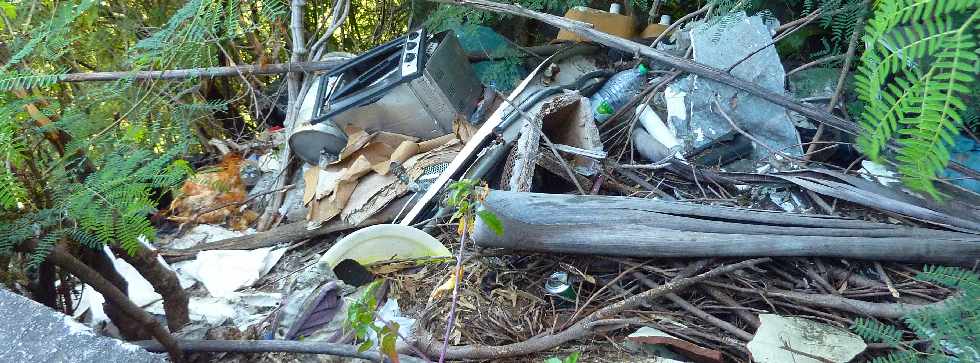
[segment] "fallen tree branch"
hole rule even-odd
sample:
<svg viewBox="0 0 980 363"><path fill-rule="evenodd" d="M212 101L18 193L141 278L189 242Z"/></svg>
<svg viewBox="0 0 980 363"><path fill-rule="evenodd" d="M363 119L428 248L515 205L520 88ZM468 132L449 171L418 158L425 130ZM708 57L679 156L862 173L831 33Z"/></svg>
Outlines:
<svg viewBox="0 0 980 363"><path fill-rule="evenodd" d="M344 63L344 60L333 59L324 61L283 63L279 64L249 65L168 70L156 71L124 71L102 72L70 73L62 76L57 82L104 82L124 79L143 80L176 80L201 77L206 78L246 75L280 74L294 72L311 72L331 70Z"/></svg>
<svg viewBox="0 0 980 363"><path fill-rule="evenodd" d="M681 290L705 280L770 261L770 258L760 258L718 267L702 274L692 277L674 280L663 285L625 299L615 304L609 305L590 314L567 329L555 334L537 336L522 342L498 346L475 345L459 346L452 346L447 350L446 358L452 360L472 360L495 359L524 355L551 349L571 340L578 339L593 334L599 330L609 330L610 326L617 328L629 323L613 317L627 310L637 308L642 304L669 293ZM416 347L427 353L437 353L442 343L427 335L414 342Z"/></svg>
<svg viewBox="0 0 980 363"><path fill-rule="evenodd" d="M863 131L857 123L843 119L825 111L804 104L783 94L772 91L760 85L739 79L721 70L669 54L635 42L593 29L589 24L571 20L563 17L530 10L517 5L499 3L488 0L431 0L435 2L466 6L478 9L509 14L538 20L553 26L564 29L608 47L623 51L628 54L640 55L660 63L746 91L761 98L795 112L820 123L828 125L855 136ZM973 170L951 160L948 167L971 178L980 178L980 171Z"/></svg>
<svg viewBox="0 0 980 363"><path fill-rule="evenodd" d="M364 352L358 352L356 346L345 344L312 341L272 340L179 340L180 349L185 352L218 352L241 353L256 353L279 352L332 355L333 356L363 359L380 363L384 357L375 350L371 350ZM162 352L166 349L157 341L136 341L131 343L151 352Z"/></svg>
<svg viewBox="0 0 980 363"><path fill-rule="evenodd" d="M705 281L705 285L751 294L761 294L767 297L776 297L791 300L800 304L834 309L884 319L898 319L913 311L924 308L941 308L945 305L945 301L922 305L917 305L898 303L878 303L852 299L830 294L813 294L771 289L767 290L736 287L726 284Z"/></svg>
<svg viewBox="0 0 980 363"><path fill-rule="evenodd" d="M608 196L584 196L532 193L521 193L492 190L483 204L484 208L495 215L507 228L499 236L478 219L472 236L478 246L555 253L641 257L751 257L755 256L832 257L972 265L980 256L980 235L932 229L908 227L835 217L764 211L713 205L709 206L649 199Z"/></svg>

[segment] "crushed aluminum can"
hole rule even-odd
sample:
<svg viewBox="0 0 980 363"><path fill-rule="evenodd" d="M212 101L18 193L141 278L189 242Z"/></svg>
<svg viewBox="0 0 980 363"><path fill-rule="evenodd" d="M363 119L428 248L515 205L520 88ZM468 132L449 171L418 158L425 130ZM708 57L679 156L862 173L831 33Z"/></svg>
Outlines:
<svg viewBox="0 0 980 363"><path fill-rule="evenodd" d="M575 291L571 280L567 272L559 271L554 273L546 279L544 287L548 294L553 295L568 301L574 302L576 299L576 291Z"/></svg>

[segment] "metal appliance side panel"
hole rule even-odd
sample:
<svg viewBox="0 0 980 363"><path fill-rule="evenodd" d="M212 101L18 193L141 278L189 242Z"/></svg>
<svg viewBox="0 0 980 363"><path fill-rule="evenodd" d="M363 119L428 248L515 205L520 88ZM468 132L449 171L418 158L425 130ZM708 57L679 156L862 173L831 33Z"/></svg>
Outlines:
<svg viewBox="0 0 980 363"><path fill-rule="evenodd" d="M353 126L370 131L384 131L398 133L425 139L441 136L449 132L439 124L435 122L408 84L406 83L397 86L377 101L367 105L351 109L331 117L340 127ZM452 130L451 125L448 130Z"/></svg>
<svg viewBox="0 0 980 363"><path fill-rule="evenodd" d="M410 82L417 95L446 131L452 130L452 124L457 115L468 116L475 108L477 99L482 95L483 88L456 37L452 32L448 32L430 56L423 70L423 76Z"/></svg>

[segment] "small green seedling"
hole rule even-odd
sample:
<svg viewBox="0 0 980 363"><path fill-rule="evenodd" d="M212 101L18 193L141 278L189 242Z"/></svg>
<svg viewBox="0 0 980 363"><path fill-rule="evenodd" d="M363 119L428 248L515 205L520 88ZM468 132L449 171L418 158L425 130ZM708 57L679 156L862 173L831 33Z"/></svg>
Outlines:
<svg viewBox="0 0 980 363"><path fill-rule="evenodd" d="M544 363L576 363L580 355L580 352L573 352L568 356L563 359L560 359L556 357L552 357L545 360Z"/></svg>
<svg viewBox="0 0 980 363"><path fill-rule="evenodd" d="M372 333L377 337L376 341L380 342L380 352L396 363L400 362L396 348L396 342L399 325L394 322L386 322L385 326L380 327L375 324L375 311L377 307L376 290L383 280L376 280L367 287L363 295L348 308L347 324L354 330L356 339L363 342L358 347L358 352L364 352L372 348L374 343L369 338Z"/></svg>

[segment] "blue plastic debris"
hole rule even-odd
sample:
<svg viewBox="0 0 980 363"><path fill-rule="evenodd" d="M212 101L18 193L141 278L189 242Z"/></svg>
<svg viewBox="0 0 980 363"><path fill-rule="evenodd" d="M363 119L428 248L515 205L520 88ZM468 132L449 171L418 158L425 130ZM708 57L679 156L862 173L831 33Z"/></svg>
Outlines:
<svg viewBox="0 0 980 363"><path fill-rule="evenodd" d="M978 144L972 139L961 135L957 135L951 148L951 160L959 163L971 169L980 171L980 144ZM945 176L950 179L950 182L961 187L980 193L980 180L968 179L964 175L950 169L946 169Z"/></svg>

